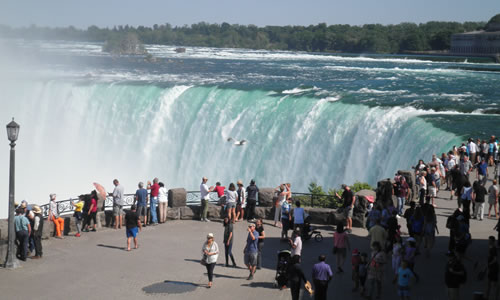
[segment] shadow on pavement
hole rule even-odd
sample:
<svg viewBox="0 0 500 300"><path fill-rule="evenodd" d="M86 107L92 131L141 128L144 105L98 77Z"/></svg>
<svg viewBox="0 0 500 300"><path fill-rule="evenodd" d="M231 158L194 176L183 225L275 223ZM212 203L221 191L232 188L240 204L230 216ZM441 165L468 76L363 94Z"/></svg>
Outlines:
<svg viewBox="0 0 500 300"><path fill-rule="evenodd" d="M273 283L271 282L252 282L248 284L242 284L241 286L256 288L267 288L271 289L275 288Z"/></svg>
<svg viewBox="0 0 500 300"><path fill-rule="evenodd" d="M102 247L113 249L121 250L125 251L126 249L126 247L120 247L111 245L97 244L97 246Z"/></svg>
<svg viewBox="0 0 500 300"><path fill-rule="evenodd" d="M143 288L142 289L145 293L150 294L159 294L163 293L168 294L179 294L193 291L200 286L205 286L196 283L180 281L174 281L166 280L163 282L161 282L150 285Z"/></svg>

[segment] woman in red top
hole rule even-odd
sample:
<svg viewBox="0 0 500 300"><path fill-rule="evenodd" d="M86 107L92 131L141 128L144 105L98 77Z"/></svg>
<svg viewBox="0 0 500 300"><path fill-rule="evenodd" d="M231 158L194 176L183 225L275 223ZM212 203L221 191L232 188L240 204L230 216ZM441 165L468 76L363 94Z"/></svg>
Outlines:
<svg viewBox="0 0 500 300"><path fill-rule="evenodd" d="M93 220L93 228L91 231L95 232L96 230L96 223L97 217L96 219L97 211L97 193L94 189L94 191L92 191L90 195L91 199L91 202L90 207L88 211L88 219L86 231L88 232L89 231L88 228L90 225L90 221Z"/></svg>

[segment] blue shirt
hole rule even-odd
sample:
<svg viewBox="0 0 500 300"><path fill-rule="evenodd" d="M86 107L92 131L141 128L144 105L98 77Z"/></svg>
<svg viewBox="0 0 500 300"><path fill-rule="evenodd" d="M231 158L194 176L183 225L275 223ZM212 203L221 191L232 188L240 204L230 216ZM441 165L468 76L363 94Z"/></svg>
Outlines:
<svg viewBox="0 0 500 300"><path fill-rule="evenodd" d="M28 231L29 220L23 215L18 215L14 217L15 229L16 232L23 231Z"/></svg>
<svg viewBox="0 0 500 300"><path fill-rule="evenodd" d="M293 212L294 219L294 223L297 224L304 224L304 209L301 207L298 207L294 208L294 214Z"/></svg>
<svg viewBox="0 0 500 300"><path fill-rule="evenodd" d="M415 277L414 276L412 272L409 268L404 269L401 267L399 267L398 270L398 285L401 286L405 287L409 286L410 280L411 277Z"/></svg>
<svg viewBox="0 0 500 300"><path fill-rule="evenodd" d="M147 194L147 190L143 188L137 190L135 195L137 200L137 205L140 206L146 206Z"/></svg>
<svg viewBox="0 0 500 300"><path fill-rule="evenodd" d="M253 234L256 240L252 240L250 233L248 234L247 238L247 242L246 253L257 253L258 251L258 247L259 233L255 230L254 229Z"/></svg>
<svg viewBox="0 0 500 300"><path fill-rule="evenodd" d="M289 217L290 204L286 201L284 201L281 208L282 210L282 219L288 219Z"/></svg>
<svg viewBox="0 0 500 300"><path fill-rule="evenodd" d="M487 171L488 163L487 165L486 161L483 161L483 162L479 164L478 169L479 167L479 174L482 175L486 175Z"/></svg>
<svg viewBox="0 0 500 300"><path fill-rule="evenodd" d="M323 261L314 265L312 271L312 276L313 280L318 280L327 281L331 279L333 275L332 271L329 265Z"/></svg>

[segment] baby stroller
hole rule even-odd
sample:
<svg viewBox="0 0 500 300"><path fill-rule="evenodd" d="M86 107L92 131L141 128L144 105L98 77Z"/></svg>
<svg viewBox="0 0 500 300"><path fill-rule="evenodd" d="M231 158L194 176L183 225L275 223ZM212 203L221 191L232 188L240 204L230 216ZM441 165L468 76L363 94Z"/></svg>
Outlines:
<svg viewBox="0 0 500 300"><path fill-rule="evenodd" d="M278 252L278 259L276 272L275 279L275 283L272 285L275 287L279 287L280 289L285 288L288 282L288 267L290 263L291 257L291 252L288 250L282 250Z"/></svg>
<svg viewBox="0 0 500 300"><path fill-rule="evenodd" d="M308 215L304 221L304 222L302 234L302 239L307 240L311 239L311 238L314 234L314 237L317 242L321 242L323 239L321 232L318 231L313 228L310 223L311 221L311 217L309 216Z"/></svg>

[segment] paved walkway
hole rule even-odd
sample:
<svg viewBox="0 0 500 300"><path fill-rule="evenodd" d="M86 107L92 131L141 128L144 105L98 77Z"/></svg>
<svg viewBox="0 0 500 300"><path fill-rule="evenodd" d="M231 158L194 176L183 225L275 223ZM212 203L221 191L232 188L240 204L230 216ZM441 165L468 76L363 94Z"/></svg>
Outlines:
<svg viewBox="0 0 500 300"><path fill-rule="evenodd" d="M223 267L222 224L218 222L203 223L198 221L170 221L166 224L153 227L147 227L139 234L140 248L129 252L125 251L126 242L124 230L106 229L96 233L85 233L79 238L69 236L63 240L50 239L44 242L44 259L22 262L22 268L11 270L0 269L0 299L86 299L90 297L97 299L146 299L161 298L186 300L191 299L291 299L289 290L281 291L273 287L277 251L288 247L279 241L279 229L265 224L267 239L265 243L263 269L257 272L253 281L246 281L248 271L242 268L235 269ZM439 194L437 213L440 233L436 240L436 245L430 258L418 256L416 269L422 280L412 288L412 299L445 299L444 272L449 231L445 228L446 218L455 209L456 201L449 201L449 193L444 191ZM327 262L335 268L335 260L332 254L332 232L330 226L323 226L322 231L325 239L319 243L312 240L304 242L302 266L309 280L311 267L320 253L328 254ZM471 231L474 240L468 251L468 255L484 264L487 253L487 237L496 233L492 229L496 223L492 218L481 221L471 220ZM208 232L213 232L222 250L215 271L214 288L206 289L207 278L204 267L198 263L201 256L201 246ZM347 273L335 276L329 288L329 299L362 299L351 291L352 286L349 256L344 267ZM472 299L472 291L484 291L485 282L477 282L477 271L473 272L473 262L465 262L468 273L468 282L462 292L462 299ZM243 266L243 249L246 237L246 223L240 222L235 225L235 241L233 249L238 266ZM352 246L368 252L367 232L363 229L355 229L350 237ZM397 299L395 286L391 284L391 274L387 266L382 299ZM404 219L400 219L401 226L405 228ZM311 298L305 294L303 299Z"/></svg>

